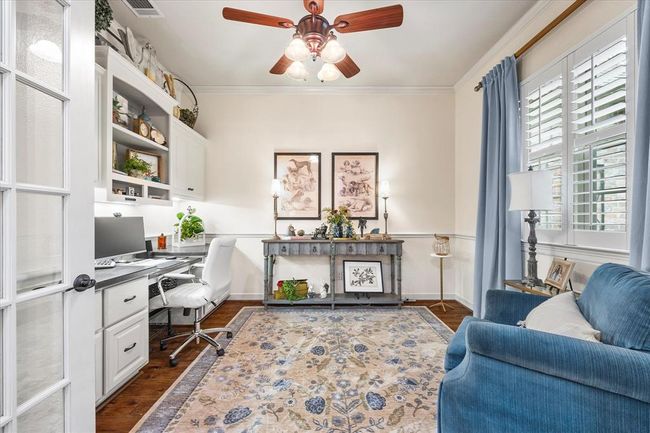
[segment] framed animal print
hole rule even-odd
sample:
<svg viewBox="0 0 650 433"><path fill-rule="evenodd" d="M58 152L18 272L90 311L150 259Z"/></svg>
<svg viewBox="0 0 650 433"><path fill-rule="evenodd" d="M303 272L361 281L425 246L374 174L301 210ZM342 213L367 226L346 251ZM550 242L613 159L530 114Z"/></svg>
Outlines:
<svg viewBox="0 0 650 433"><path fill-rule="evenodd" d="M311 219L320 220L321 216L321 153L274 153L274 178L281 182L283 191L278 200L278 219L291 220Z"/></svg>
<svg viewBox="0 0 650 433"><path fill-rule="evenodd" d="M343 271L344 293L383 293L383 284L382 261L355 261L343 260Z"/></svg>
<svg viewBox="0 0 650 433"><path fill-rule="evenodd" d="M378 184L379 170L378 153L332 153L332 209L337 209L341 206L346 206L349 210L350 219L378 219Z"/></svg>

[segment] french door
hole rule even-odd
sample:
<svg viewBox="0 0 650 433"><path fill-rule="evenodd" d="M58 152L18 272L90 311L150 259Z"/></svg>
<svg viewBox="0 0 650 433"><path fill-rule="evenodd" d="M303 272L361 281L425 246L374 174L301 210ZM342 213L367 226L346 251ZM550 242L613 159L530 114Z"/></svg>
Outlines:
<svg viewBox="0 0 650 433"><path fill-rule="evenodd" d="M75 291L73 282L81 274L92 274L93 232L92 175L94 139L93 124L94 54L94 2L57 0L0 0L0 217L2 228L0 235L0 330L2 363L0 379L0 429L2 433L94 432L94 357L93 340L94 306L92 284L88 279L78 278Z"/></svg>

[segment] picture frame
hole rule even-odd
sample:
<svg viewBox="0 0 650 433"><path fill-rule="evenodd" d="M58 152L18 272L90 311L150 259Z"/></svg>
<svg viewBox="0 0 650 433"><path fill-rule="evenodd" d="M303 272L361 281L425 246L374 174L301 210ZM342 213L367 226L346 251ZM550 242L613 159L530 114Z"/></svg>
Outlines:
<svg viewBox="0 0 650 433"><path fill-rule="evenodd" d="M362 218L369 220L377 220L379 215L378 191L379 175L379 153L373 152L350 153L345 152L332 153L332 177L331 181L332 201L331 209L337 209L341 206L348 206L350 218L356 220Z"/></svg>
<svg viewBox="0 0 650 433"><path fill-rule="evenodd" d="M575 263L561 258L554 258L549 268L547 276L544 283L561 291L565 290L568 282L575 266Z"/></svg>
<svg viewBox="0 0 650 433"><path fill-rule="evenodd" d="M345 293L384 293L383 276L383 263L379 260L343 260L343 287Z"/></svg>
<svg viewBox="0 0 650 433"><path fill-rule="evenodd" d="M280 180L283 187L283 191L278 200L278 220L321 220L321 152L275 152L274 157L274 178Z"/></svg>
<svg viewBox="0 0 650 433"><path fill-rule="evenodd" d="M160 177L160 155L155 154L133 149L128 149L127 155L127 159L131 158L136 157L150 164L151 164L152 170L151 177Z"/></svg>

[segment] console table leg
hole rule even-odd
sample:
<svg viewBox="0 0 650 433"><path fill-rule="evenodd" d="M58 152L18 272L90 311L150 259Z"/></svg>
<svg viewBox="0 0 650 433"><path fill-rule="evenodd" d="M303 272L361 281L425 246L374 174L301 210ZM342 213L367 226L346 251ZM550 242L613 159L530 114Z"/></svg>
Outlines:
<svg viewBox="0 0 650 433"><path fill-rule="evenodd" d="M395 294L396 292L395 268L395 255L391 255L390 257L391 263L391 294Z"/></svg>
<svg viewBox="0 0 650 433"><path fill-rule="evenodd" d="M335 306L335 294L336 272L336 264L335 257L334 255L330 255L330 285L331 305L331 309L334 310Z"/></svg>
<svg viewBox="0 0 650 433"><path fill-rule="evenodd" d="M399 299L399 304L401 309L402 299L402 260L401 255L397 255L396 258L397 270L396 268L397 277L396 275L397 281L397 292Z"/></svg>
<svg viewBox="0 0 650 433"><path fill-rule="evenodd" d="M264 296L263 294L265 308L267 305L267 303L269 299L269 256L264 256Z"/></svg>

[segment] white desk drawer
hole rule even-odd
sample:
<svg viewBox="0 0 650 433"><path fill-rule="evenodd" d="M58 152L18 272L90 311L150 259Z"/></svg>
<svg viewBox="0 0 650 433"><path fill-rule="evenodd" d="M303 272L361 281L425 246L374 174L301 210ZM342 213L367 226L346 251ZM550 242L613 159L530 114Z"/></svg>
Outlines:
<svg viewBox="0 0 650 433"><path fill-rule="evenodd" d="M99 331L103 325L103 302L102 300L103 296L102 292L98 291L94 293L95 299L95 332Z"/></svg>
<svg viewBox="0 0 650 433"><path fill-rule="evenodd" d="M105 394L107 394L126 380L148 362L148 312L145 310L118 323L104 330L104 338L105 342L104 351L105 360L104 365L104 382Z"/></svg>
<svg viewBox="0 0 650 433"><path fill-rule="evenodd" d="M116 286L104 289L103 309L104 315L104 326L107 327L143 309L148 309L148 285L146 277Z"/></svg>

